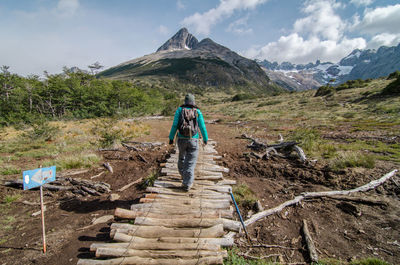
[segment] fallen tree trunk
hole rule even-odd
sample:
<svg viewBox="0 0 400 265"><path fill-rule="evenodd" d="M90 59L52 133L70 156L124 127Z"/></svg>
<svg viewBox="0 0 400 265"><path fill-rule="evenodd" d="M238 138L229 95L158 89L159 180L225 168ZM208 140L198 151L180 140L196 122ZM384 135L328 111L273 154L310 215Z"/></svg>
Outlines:
<svg viewBox="0 0 400 265"><path fill-rule="evenodd" d="M307 221L303 219L303 231L304 237L307 247L311 262L314 263L318 263L318 255L313 241L308 229Z"/></svg>
<svg viewBox="0 0 400 265"><path fill-rule="evenodd" d="M136 184L141 182L143 178L140 178L126 185L119 189L118 188L118 192L121 192Z"/></svg>
<svg viewBox="0 0 400 265"><path fill-rule="evenodd" d="M293 199L285 202L281 204L274 208L263 211L254 215L250 218L244 222L246 226L250 225L260 219L265 217L282 211L285 207L293 205L300 203L304 199L324 197L329 196L344 195L348 195L357 192L362 192L370 190L375 188L383 183L395 175L398 170L397 169L388 173L379 179L370 182L360 187L354 189L348 190L333 191L315 192L310 192L302 193L302 195L297 196Z"/></svg>

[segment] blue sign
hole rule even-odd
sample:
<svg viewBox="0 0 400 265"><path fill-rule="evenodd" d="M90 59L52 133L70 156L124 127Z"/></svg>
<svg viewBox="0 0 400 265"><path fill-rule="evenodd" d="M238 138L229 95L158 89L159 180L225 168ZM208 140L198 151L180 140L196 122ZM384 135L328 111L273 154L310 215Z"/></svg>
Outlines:
<svg viewBox="0 0 400 265"><path fill-rule="evenodd" d="M24 171L23 174L23 186L24 190L31 189L53 181L55 181L56 175L56 166L51 166L53 167L41 168L33 170Z"/></svg>

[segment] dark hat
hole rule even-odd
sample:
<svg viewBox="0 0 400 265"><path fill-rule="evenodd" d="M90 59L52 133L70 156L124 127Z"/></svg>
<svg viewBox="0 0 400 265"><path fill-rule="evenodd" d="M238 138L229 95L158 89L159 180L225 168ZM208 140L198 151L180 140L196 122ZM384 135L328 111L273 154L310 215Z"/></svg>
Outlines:
<svg viewBox="0 0 400 265"><path fill-rule="evenodd" d="M188 105L195 105L195 99L194 95L189 93L189 95L188 93L185 97L185 104Z"/></svg>

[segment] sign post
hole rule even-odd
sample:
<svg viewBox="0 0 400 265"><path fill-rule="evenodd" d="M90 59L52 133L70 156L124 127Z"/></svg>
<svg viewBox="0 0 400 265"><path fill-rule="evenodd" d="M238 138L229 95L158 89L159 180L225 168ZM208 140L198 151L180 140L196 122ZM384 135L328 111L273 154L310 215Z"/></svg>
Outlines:
<svg viewBox="0 0 400 265"><path fill-rule="evenodd" d="M46 243L44 214L43 191L42 185L50 182L55 181L56 173L56 166L45 168L41 168L33 170L23 171L23 186L24 190L31 189L40 186L40 200L41 210L42 224L43 246L43 252L46 253Z"/></svg>

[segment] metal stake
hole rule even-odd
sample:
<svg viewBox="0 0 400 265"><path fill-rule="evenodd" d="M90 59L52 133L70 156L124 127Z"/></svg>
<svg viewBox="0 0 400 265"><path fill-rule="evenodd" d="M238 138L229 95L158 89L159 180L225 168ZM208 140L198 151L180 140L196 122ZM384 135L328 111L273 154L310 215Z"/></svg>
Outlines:
<svg viewBox="0 0 400 265"><path fill-rule="evenodd" d="M240 213L240 211L236 202L234 196L232 192L232 190L229 190L231 197L234 203L235 207L240 219L240 221L244 230L249 243L250 245L251 243L250 236L249 236L245 225L242 217Z"/></svg>

